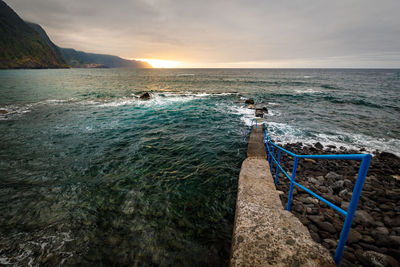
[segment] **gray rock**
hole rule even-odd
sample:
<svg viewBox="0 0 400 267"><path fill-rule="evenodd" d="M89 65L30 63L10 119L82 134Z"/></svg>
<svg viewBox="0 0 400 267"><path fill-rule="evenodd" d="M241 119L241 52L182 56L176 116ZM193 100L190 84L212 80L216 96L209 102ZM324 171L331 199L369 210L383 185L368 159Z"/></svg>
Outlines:
<svg viewBox="0 0 400 267"><path fill-rule="evenodd" d="M319 142L318 142L314 144L314 148L315 147L318 149L323 149L323 145Z"/></svg>
<svg viewBox="0 0 400 267"><path fill-rule="evenodd" d="M307 179L309 183L310 182L312 184L319 185L320 184L318 180L312 177L310 177Z"/></svg>
<svg viewBox="0 0 400 267"><path fill-rule="evenodd" d="M336 192L338 192L344 188L344 181L342 180L338 180L340 181L336 181L332 186L332 189Z"/></svg>
<svg viewBox="0 0 400 267"><path fill-rule="evenodd" d="M316 222L317 226L323 230L328 232L332 234L336 232L336 229L335 228L331 223L327 222Z"/></svg>
<svg viewBox="0 0 400 267"><path fill-rule="evenodd" d="M353 229L350 229L350 230L347 241L349 244L358 242L362 239L362 235L357 231Z"/></svg>
<svg viewBox="0 0 400 267"><path fill-rule="evenodd" d="M364 242L370 244L374 243L375 241L371 236L367 235L363 235L362 240Z"/></svg>
<svg viewBox="0 0 400 267"><path fill-rule="evenodd" d="M247 99L245 102L245 104L253 104L254 106L255 102L254 99Z"/></svg>
<svg viewBox="0 0 400 267"><path fill-rule="evenodd" d="M327 179L332 181L343 180L343 176L331 171L332 172L330 172L324 177Z"/></svg>
<svg viewBox="0 0 400 267"><path fill-rule="evenodd" d="M376 232L383 235L387 235L389 234L389 230L385 227L377 227L376 230Z"/></svg>
<svg viewBox="0 0 400 267"><path fill-rule="evenodd" d="M140 96L141 101L142 100L146 100L150 99L151 96L150 95L148 92L145 93Z"/></svg>
<svg viewBox="0 0 400 267"><path fill-rule="evenodd" d="M341 204L341 208L346 211L348 210L349 206L350 203L348 202L343 201Z"/></svg>
<svg viewBox="0 0 400 267"><path fill-rule="evenodd" d="M335 240L331 239L323 239L323 242L326 243L328 248L335 248L337 244L337 242Z"/></svg>
<svg viewBox="0 0 400 267"><path fill-rule="evenodd" d="M347 196L348 192L348 190L346 189L341 190L338 194L339 196L343 198Z"/></svg>
<svg viewBox="0 0 400 267"><path fill-rule="evenodd" d="M394 246L395 247L399 248L400 246L400 236L399 236L391 235L393 236L389 236L389 237L392 242Z"/></svg>
<svg viewBox="0 0 400 267"><path fill-rule="evenodd" d="M390 256L380 253L373 251L367 251L360 254L362 255L358 254L357 257L360 261L363 264L367 266L376 266L380 267L391 266L396 267L394 266L399 266L399 262L398 262L393 258Z"/></svg>
<svg viewBox="0 0 400 267"><path fill-rule="evenodd" d="M349 189L351 189L353 187L353 183L348 179L344 179L344 186Z"/></svg>
<svg viewBox="0 0 400 267"><path fill-rule="evenodd" d="M375 225L375 221L374 220L370 214L363 210L357 210L355 214L354 221L357 223L371 225Z"/></svg>

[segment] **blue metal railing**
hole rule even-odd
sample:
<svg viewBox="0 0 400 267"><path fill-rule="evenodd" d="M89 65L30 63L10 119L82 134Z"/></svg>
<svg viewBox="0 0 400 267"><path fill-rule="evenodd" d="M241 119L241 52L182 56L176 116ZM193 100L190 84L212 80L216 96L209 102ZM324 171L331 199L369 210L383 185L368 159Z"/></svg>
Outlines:
<svg viewBox="0 0 400 267"><path fill-rule="evenodd" d="M273 167L273 163L277 165L274 182L276 187L278 180L278 173L280 169L290 181L288 199L286 208L289 212L291 205L294 185L298 187L315 197L336 211L345 216L345 219L339 239L334 258L337 265L339 265L342 257L345 244L347 240L348 236L358 203L370 163L372 156L371 154L348 154L326 155L297 155L279 146L272 142L268 135L267 130L264 131L264 142L270 166L270 170L272 174ZM297 165L298 165L298 159L307 159L320 159L343 160L360 160L361 162L348 210L346 211L320 196L295 181ZM281 152L287 153L294 158L291 176L284 170L280 164ZM274 150L278 150L277 160L274 156Z"/></svg>
<svg viewBox="0 0 400 267"><path fill-rule="evenodd" d="M255 120L256 124L256 128L258 128L258 122L257 118L253 118L251 121L250 132L253 127L253 123Z"/></svg>

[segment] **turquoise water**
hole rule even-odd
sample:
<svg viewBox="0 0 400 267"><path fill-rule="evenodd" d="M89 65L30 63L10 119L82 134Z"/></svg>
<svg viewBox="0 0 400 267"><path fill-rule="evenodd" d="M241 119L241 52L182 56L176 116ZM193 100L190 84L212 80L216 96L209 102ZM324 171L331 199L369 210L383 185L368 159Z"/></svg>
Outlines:
<svg viewBox="0 0 400 267"><path fill-rule="evenodd" d="M238 175L246 150L248 127L254 112L244 105L244 100L250 97L267 106L270 112L264 119L273 136L282 142L317 142L359 148L363 147L370 151L377 149L400 154L400 70L171 70L79 69L65 70L12 70L0 71L0 109L8 112L0 115L0 264L19 265L59 264L108 265L215 265L227 265L234 214ZM152 100L140 101L137 96L146 91L152 92Z"/></svg>

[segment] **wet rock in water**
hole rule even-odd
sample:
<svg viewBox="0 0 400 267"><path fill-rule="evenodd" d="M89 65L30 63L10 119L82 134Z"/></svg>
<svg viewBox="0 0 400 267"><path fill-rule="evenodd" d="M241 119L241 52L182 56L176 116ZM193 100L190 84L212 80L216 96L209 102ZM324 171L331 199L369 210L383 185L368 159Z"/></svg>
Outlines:
<svg viewBox="0 0 400 267"><path fill-rule="evenodd" d="M264 106L265 107L262 107L263 112L268 114L268 108Z"/></svg>
<svg viewBox="0 0 400 267"><path fill-rule="evenodd" d="M255 105L253 104L249 104L248 109L255 109Z"/></svg>
<svg viewBox="0 0 400 267"><path fill-rule="evenodd" d="M263 114L262 110L257 109L255 113L255 116L261 118L263 118Z"/></svg>
<svg viewBox="0 0 400 267"><path fill-rule="evenodd" d="M314 144L314 147L318 149L323 149L323 145L319 142L318 142Z"/></svg>
<svg viewBox="0 0 400 267"><path fill-rule="evenodd" d="M0 110L0 114L6 114L9 112L7 110L1 109Z"/></svg>
<svg viewBox="0 0 400 267"><path fill-rule="evenodd" d="M245 104L250 104L254 105L255 103L254 99L247 99L245 102Z"/></svg>
<svg viewBox="0 0 400 267"><path fill-rule="evenodd" d="M147 100L151 98L150 94L147 92L143 94L140 96L141 101L142 100Z"/></svg>

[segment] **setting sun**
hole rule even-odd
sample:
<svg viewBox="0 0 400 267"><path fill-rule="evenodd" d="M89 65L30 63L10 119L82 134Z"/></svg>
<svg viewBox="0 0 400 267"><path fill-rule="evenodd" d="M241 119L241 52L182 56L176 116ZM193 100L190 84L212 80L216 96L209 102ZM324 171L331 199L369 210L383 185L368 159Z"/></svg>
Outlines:
<svg viewBox="0 0 400 267"><path fill-rule="evenodd" d="M148 63L154 68L174 68L178 67L181 63L182 62L168 60L152 59L138 59L138 60L147 62Z"/></svg>

